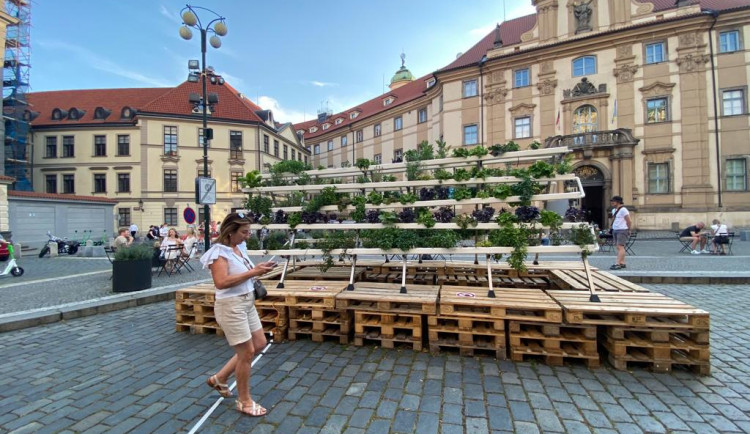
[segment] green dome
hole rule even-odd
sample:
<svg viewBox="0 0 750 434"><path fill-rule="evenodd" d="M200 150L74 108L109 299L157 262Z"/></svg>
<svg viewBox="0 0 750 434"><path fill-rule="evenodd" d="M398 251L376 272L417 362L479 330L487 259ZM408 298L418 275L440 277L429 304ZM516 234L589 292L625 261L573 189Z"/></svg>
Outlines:
<svg viewBox="0 0 750 434"><path fill-rule="evenodd" d="M414 77L410 71L403 65L394 75L390 82L392 84L397 82L406 81L413 81Z"/></svg>

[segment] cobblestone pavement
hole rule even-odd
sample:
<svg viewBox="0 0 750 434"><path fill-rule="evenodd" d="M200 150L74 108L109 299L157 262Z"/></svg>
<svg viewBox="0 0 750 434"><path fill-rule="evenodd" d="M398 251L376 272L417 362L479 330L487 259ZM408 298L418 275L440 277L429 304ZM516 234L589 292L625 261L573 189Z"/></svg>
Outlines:
<svg viewBox="0 0 750 434"><path fill-rule="evenodd" d="M200 432L370 432L439 433L528 432L750 432L750 335L747 308L750 302L747 286L644 285L712 312L712 376L699 377L687 372L656 374L643 370L620 372L607 367L590 370L580 366L551 367L541 364L498 361L488 357L432 356L428 353L301 341L273 345L254 368L252 388L254 398L270 409L268 416L257 419L240 415L225 399L210 416ZM173 303L160 303L58 323L0 334L0 432L28 432L176 432L189 430L218 397L202 383L231 353L222 337L175 332Z"/></svg>

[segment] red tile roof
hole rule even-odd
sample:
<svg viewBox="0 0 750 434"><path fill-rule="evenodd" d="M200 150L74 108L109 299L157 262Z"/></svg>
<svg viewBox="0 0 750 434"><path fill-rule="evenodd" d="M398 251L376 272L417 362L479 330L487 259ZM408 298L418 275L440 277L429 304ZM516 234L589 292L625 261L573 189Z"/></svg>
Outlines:
<svg viewBox="0 0 750 434"><path fill-rule="evenodd" d="M241 121L263 122L261 118L256 115L254 111L263 110L244 96L227 83L221 85L207 85L207 93L218 93L219 103L214 106L214 110L209 119L217 118ZM175 114L192 116L193 105L189 102L189 93L202 94L202 84L185 81L177 87L169 89L161 95L144 106L139 110L148 113Z"/></svg>
<svg viewBox="0 0 750 434"><path fill-rule="evenodd" d="M11 197L21 197L43 199L72 201L91 202L110 203L115 204L119 202L118 200L101 197L91 196L84 196L65 194L58 194L44 193L25 191L9 190L7 194Z"/></svg>
<svg viewBox="0 0 750 434"><path fill-rule="evenodd" d="M426 81L432 76L429 74L414 80L404 85L347 110L329 117L326 122L330 123L331 127L324 131L321 126L324 122L319 123L317 119L294 124L294 130L305 130L304 136L307 141L321 135L329 133L334 130L344 128L363 119L377 114L421 97L426 89ZM391 104L385 106L382 101L390 96L396 97ZM355 119L350 119L349 112L358 111L359 115ZM314 125L318 125L318 131L314 133L309 133L309 128ZM337 117L343 117L343 122L337 125L334 122Z"/></svg>
<svg viewBox="0 0 750 434"><path fill-rule="evenodd" d="M727 11L732 9L750 6L750 1L746 0L693 0L693 3L699 3L702 10L706 10L710 9L718 11ZM675 0L650 0L654 5L654 12L675 8Z"/></svg>
<svg viewBox="0 0 750 434"><path fill-rule="evenodd" d="M4 181L13 182L15 181L15 178L13 177L2 175L0 175L0 181Z"/></svg>
<svg viewBox="0 0 750 434"><path fill-rule="evenodd" d="M70 125L94 123L133 123L133 119L121 119L121 112L124 107L128 107L138 110L154 99L168 91L170 88L128 88L124 89L97 89L50 91L28 93L29 109L40 113L31 123L33 127L56 125ZM86 112L79 120L70 120L66 118L61 120L52 120L52 110L58 108L67 111L73 107ZM94 110L100 106L113 112L105 119L94 119Z"/></svg>

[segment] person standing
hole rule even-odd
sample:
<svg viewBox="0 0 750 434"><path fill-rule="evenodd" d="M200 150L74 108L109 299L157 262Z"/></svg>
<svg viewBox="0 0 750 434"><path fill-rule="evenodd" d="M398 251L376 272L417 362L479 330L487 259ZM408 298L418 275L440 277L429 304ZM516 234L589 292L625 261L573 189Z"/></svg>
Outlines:
<svg viewBox="0 0 750 434"><path fill-rule="evenodd" d="M161 239L165 239L168 235L169 228L168 227L167 223L163 223L163 224L159 229L159 235Z"/></svg>
<svg viewBox="0 0 750 434"><path fill-rule="evenodd" d="M132 223L129 228L130 233L132 238L135 239L138 231L138 226L134 223Z"/></svg>
<svg viewBox="0 0 750 434"><path fill-rule="evenodd" d="M128 229L124 228L119 228L119 235L115 238L113 247L116 249L123 247L126 247L131 245L133 241L132 237L128 236Z"/></svg>
<svg viewBox="0 0 750 434"><path fill-rule="evenodd" d="M621 196L613 196L610 203L614 210L614 219L612 224L613 242L617 249L617 262L609 268L612 270L617 270L626 268L625 259L626 252L625 247L630 234L632 224L628 210L623 204L623 200Z"/></svg>
<svg viewBox="0 0 750 434"><path fill-rule="evenodd" d="M246 253L246 242L250 236L250 222L243 213L231 213L223 220L217 242L199 259L205 268L209 268L216 288L215 303L214 307L216 319L221 327L230 346L235 350L235 354L216 374L209 377L205 382L223 397L233 396L227 385L228 377L234 372L237 383L238 398L235 404L237 411L250 416L264 416L268 411L253 400L250 394L250 376L252 359L256 353L264 348L267 343L254 302L254 280L275 268L275 262L266 262L253 265Z"/></svg>

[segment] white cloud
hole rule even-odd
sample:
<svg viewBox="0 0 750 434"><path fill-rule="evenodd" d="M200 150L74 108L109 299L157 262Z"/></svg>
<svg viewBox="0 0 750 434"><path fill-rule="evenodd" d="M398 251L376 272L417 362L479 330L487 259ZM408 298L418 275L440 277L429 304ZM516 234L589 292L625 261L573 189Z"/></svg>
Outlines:
<svg viewBox="0 0 750 434"><path fill-rule="evenodd" d="M126 69L126 68L98 55L83 47L59 41L53 41L43 40L38 42L40 46L50 49L64 50L72 53L79 58L80 61L95 69L151 86L160 87L166 87L171 86L174 84L161 78L147 76L135 71Z"/></svg>
<svg viewBox="0 0 750 434"><path fill-rule="evenodd" d="M468 33L473 37L484 37L496 27L497 23L493 23L487 25L471 29Z"/></svg>
<svg viewBox="0 0 750 434"><path fill-rule="evenodd" d="M297 110L284 108L280 105L279 101L272 97L266 96L259 96L257 103L263 109L273 111L274 119L281 123L288 122L296 123L312 119L313 114L309 114L305 117L305 113Z"/></svg>
<svg viewBox="0 0 750 434"><path fill-rule="evenodd" d="M160 14L165 17L169 19L171 21L179 25L182 25L182 21L177 11L171 11L167 9L164 5L160 5Z"/></svg>
<svg viewBox="0 0 750 434"><path fill-rule="evenodd" d="M309 83L317 87L334 87L339 85L336 83L311 80Z"/></svg>

